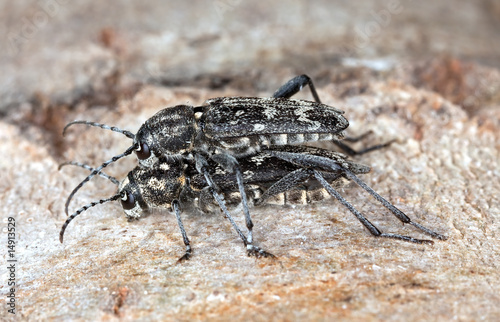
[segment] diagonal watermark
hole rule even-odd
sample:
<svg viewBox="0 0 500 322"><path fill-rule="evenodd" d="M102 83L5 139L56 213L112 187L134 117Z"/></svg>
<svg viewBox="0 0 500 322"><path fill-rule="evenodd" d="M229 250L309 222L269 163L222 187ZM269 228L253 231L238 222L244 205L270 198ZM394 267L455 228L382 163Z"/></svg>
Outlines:
<svg viewBox="0 0 500 322"><path fill-rule="evenodd" d="M16 30L8 32L7 36L8 50L11 55L16 55L20 53L27 42L34 38L38 34L40 30L47 26L52 19L59 14L61 8L69 2L69 0L46 0L37 2L38 9L34 14L21 18L21 27Z"/></svg>
<svg viewBox="0 0 500 322"><path fill-rule="evenodd" d="M371 9L370 13L371 19L360 25L356 25L354 29L354 42L348 45L344 45L341 49L343 56L347 57L351 56L355 53L368 47L372 39L379 36L382 33L383 29L388 27L392 21L393 16L398 15L404 11L404 7L400 0L390 0L384 8L377 11ZM407 0L410 2L413 0Z"/></svg>
<svg viewBox="0 0 500 322"><path fill-rule="evenodd" d="M226 13L233 11L238 6L244 1L242 0L215 0L213 4L216 12L220 19L222 19Z"/></svg>

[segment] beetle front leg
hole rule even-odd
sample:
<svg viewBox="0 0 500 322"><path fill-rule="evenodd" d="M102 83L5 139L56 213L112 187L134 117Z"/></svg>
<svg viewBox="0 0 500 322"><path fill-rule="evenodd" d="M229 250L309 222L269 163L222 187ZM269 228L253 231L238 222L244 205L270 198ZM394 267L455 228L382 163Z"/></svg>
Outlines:
<svg viewBox="0 0 500 322"><path fill-rule="evenodd" d="M184 243L186 247L186 251L184 255L180 258L178 259L178 263L183 262L181 261L187 260L191 257L192 251L190 244L190 242L188 238L184 227L180 216L181 212L179 205L179 201L175 199L172 203L172 207L175 213L179 228L180 229L183 240Z"/></svg>

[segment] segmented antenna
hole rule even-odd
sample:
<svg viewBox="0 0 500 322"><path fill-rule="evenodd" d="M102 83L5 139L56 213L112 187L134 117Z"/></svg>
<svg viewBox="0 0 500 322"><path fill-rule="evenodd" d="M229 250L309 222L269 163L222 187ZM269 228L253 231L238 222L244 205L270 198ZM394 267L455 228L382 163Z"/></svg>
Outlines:
<svg viewBox="0 0 500 322"><path fill-rule="evenodd" d="M65 212L67 216L68 214L69 203L78 190L87 182L104 168L110 164L126 156L131 154L135 149L135 145L130 146L125 152L116 156L105 162L100 166L97 168L93 169L93 171L81 182L74 189L69 196L65 204Z"/></svg>
<svg viewBox="0 0 500 322"><path fill-rule="evenodd" d="M134 140L135 136L136 135L129 131L120 129L116 127L112 126L107 126L109 125L99 123L81 120L76 120L69 123L64 127L63 132L63 136L65 135L66 131L71 125L78 124L83 124L91 126L98 127L104 129L109 130L120 133Z"/></svg>
<svg viewBox="0 0 500 322"><path fill-rule="evenodd" d="M99 204L103 204L108 202L110 201L114 201L120 198L121 198L121 194L119 193L107 199L102 199L98 201L95 201L91 203L86 205L79 209L73 214L69 217L67 219L63 225L59 234L59 239L62 244L63 242L64 233L67 227L72 220L86 210Z"/></svg>
<svg viewBox="0 0 500 322"><path fill-rule="evenodd" d="M86 164L75 161L66 161L68 162L61 163L58 168L58 170L67 165L72 165L80 167L88 170L92 172L93 171L95 171L95 168L93 168L90 166ZM108 175L107 174L103 172L99 172L98 175L109 180L113 183L118 186L120 183L115 177Z"/></svg>

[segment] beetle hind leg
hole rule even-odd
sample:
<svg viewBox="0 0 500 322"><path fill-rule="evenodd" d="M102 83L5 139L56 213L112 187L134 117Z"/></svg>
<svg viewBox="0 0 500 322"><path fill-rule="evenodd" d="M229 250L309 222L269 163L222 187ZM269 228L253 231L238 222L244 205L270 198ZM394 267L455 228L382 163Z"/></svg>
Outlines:
<svg viewBox="0 0 500 322"><path fill-rule="evenodd" d="M312 95L314 99L317 103L321 103L321 102L317 93L314 85L310 77L304 74L304 75L297 76L293 78L280 87L272 96L274 98L290 98L301 90L304 86L309 85L310 90Z"/></svg>

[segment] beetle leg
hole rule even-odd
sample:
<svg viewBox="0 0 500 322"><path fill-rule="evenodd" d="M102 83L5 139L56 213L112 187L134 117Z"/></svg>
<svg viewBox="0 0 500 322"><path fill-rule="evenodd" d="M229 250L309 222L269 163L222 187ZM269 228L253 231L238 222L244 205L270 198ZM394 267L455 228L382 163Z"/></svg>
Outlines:
<svg viewBox="0 0 500 322"><path fill-rule="evenodd" d="M310 90L312 95L314 99L317 103L321 103L321 102L317 93L314 85L310 77L306 75L301 75L293 78L280 87L273 95L272 97L277 98L289 98L291 97L301 90L304 86L309 85Z"/></svg>

